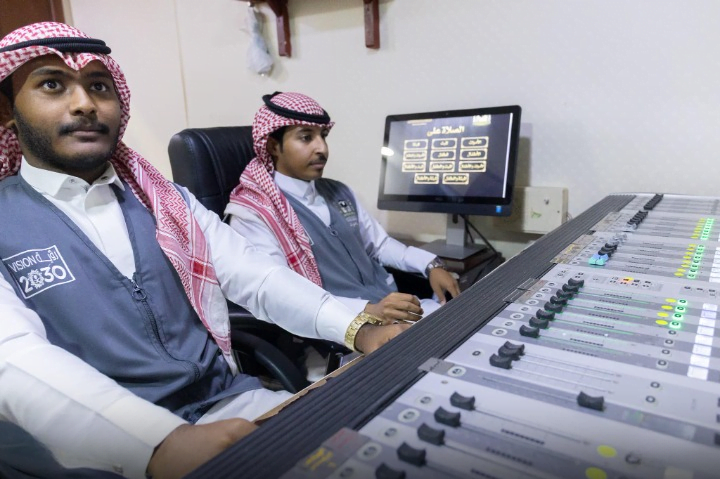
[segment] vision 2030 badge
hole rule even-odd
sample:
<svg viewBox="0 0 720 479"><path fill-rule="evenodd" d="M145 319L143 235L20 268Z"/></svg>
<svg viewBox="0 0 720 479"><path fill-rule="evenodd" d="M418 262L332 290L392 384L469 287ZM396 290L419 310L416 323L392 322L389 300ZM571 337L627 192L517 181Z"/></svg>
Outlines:
<svg viewBox="0 0 720 479"><path fill-rule="evenodd" d="M47 248L27 250L2 260L21 291L25 300L53 287L74 281L74 277L58 250L56 245Z"/></svg>

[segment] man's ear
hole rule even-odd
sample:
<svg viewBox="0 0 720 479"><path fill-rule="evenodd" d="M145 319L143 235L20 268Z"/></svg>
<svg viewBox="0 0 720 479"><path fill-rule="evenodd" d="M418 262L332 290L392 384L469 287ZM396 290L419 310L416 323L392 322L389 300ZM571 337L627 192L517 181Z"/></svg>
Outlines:
<svg viewBox="0 0 720 479"><path fill-rule="evenodd" d="M0 125L10 129L15 129L15 122L12 105L10 101L4 94L0 94Z"/></svg>
<svg viewBox="0 0 720 479"><path fill-rule="evenodd" d="M276 159L278 156L278 151L280 150L278 141L274 138L272 137L268 137L267 142L266 148L268 152L273 159Z"/></svg>

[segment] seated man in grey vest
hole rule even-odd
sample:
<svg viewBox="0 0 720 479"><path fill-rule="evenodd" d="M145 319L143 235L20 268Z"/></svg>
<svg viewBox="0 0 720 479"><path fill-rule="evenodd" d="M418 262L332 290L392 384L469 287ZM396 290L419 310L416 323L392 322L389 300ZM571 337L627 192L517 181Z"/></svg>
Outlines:
<svg viewBox="0 0 720 479"><path fill-rule="evenodd" d="M277 93L263 96L264 104L254 116L253 137L256 156L245 169L225 211L230 217L230 225L261 250L286 262L290 268L326 289L355 312L365 312L387 320L413 321L445 304L445 292L454 297L460 292L456 279L444 269L441 261L432 254L418 248L408 247L390 237L357 201L352 191L343 183L321 177L329 155L326 137L334 124L325 110L313 99L298 93ZM414 295L399 293L392 277L383 266L426 275L439 303L430 299L420 301Z"/></svg>
<svg viewBox="0 0 720 479"><path fill-rule="evenodd" d="M132 477L180 477L254 429L252 420L287 398L289 393L264 390L257 379L239 373L231 352L226 297L266 321L275 322L298 335L333 340L369 353L405 329L406 325L373 325L354 313L322 289L257 250L188 193L165 179L151 164L120 141L129 119L130 93L123 74L104 43L62 23L42 23L20 28L0 40L0 319L0 419L16 425L45 447L61 467L98 469ZM0 448L13 447L11 435L0 435Z"/></svg>

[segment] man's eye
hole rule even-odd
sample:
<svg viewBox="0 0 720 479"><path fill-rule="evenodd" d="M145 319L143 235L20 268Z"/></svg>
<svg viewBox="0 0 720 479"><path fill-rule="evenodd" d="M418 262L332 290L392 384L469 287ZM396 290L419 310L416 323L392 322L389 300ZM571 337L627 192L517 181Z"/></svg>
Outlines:
<svg viewBox="0 0 720 479"><path fill-rule="evenodd" d="M47 89L53 90L58 89L60 85L58 84L60 83L55 80L46 80L42 82L41 86Z"/></svg>
<svg viewBox="0 0 720 479"><path fill-rule="evenodd" d="M101 82L97 82L93 84L91 88L95 91L104 92L109 91L109 86Z"/></svg>

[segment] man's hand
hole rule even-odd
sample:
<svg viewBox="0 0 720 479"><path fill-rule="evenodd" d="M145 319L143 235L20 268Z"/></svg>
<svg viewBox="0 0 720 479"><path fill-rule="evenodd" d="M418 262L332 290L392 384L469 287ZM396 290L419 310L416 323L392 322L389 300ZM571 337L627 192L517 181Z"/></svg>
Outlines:
<svg viewBox="0 0 720 479"><path fill-rule="evenodd" d="M257 426L246 420L237 418L219 421L202 425L181 425L171 432L156 449L148 465L147 472L154 479L173 479L183 477L245 436L255 430Z"/></svg>
<svg viewBox="0 0 720 479"><path fill-rule="evenodd" d="M355 339L355 348L363 353L368 354L373 352L399 334L410 327L410 324L402 323L378 326L365 323L359 330Z"/></svg>
<svg viewBox="0 0 720 479"><path fill-rule="evenodd" d="M432 268L429 273L429 282L433 291L438 298L439 304L445 304L446 300L445 293L448 292L454 298L460 294L459 286L457 281L453 275L447 271L441 268Z"/></svg>
<svg viewBox="0 0 720 479"><path fill-rule="evenodd" d="M368 303L364 309L365 312L389 321L416 321L422 317L423 311L417 298L413 295L396 292L389 294L377 303Z"/></svg>

